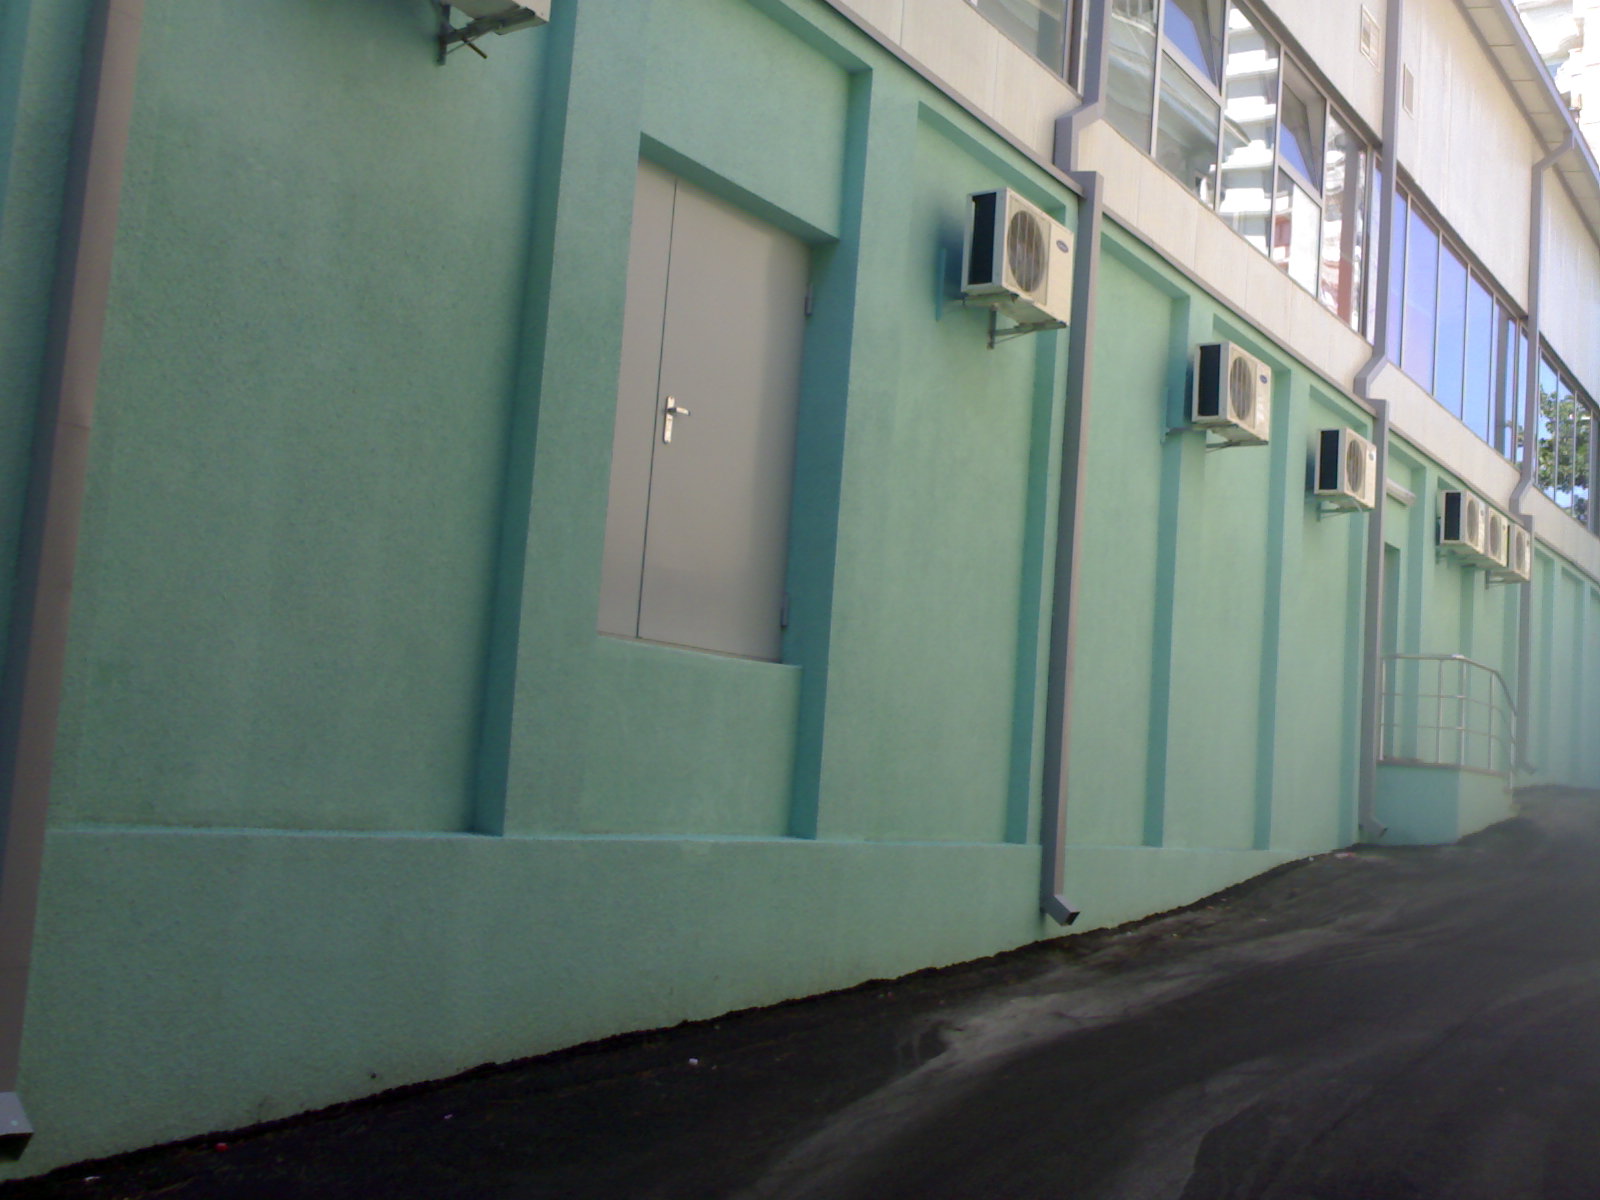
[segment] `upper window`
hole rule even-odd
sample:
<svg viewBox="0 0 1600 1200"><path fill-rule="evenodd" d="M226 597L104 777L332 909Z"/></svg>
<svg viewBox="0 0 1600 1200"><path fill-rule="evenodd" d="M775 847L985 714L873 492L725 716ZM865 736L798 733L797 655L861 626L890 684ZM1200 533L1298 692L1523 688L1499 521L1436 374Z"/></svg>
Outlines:
<svg viewBox="0 0 1600 1200"><path fill-rule="evenodd" d="M1250 11L1231 0L1113 0L1108 97L1109 119L1235 229L1358 332L1369 331L1370 315L1366 261L1374 155L1370 146Z"/></svg>
<svg viewBox="0 0 1600 1200"><path fill-rule="evenodd" d="M1011 39L1050 69L1065 78L1076 80L1076 48L1078 40L1079 0L969 0L970 4Z"/></svg>
<svg viewBox="0 0 1600 1200"><path fill-rule="evenodd" d="M1390 353L1401 368L1479 436L1508 458L1517 456L1528 339L1518 316L1497 292L1486 274L1471 264L1465 252L1406 193L1396 190L1394 223L1393 265L1390 282Z"/></svg>
<svg viewBox="0 0 1600 1200"><path fill-rule="evenodd" d="M1374 157L1369 147L1336 115L1330 112L1327 119L1318 283L1318 295L1352 330L1370 329L1369 303L1364 307L1362 294L1365 273L1370 182L1374 173Z"/></svg>
<svg viewBox="0 0 1600 1200"><path fill-rule="evenodd" d="M1595 406L1574 382L1570 374L1547 353L1541 356L1539 379L1538 444L1538 479L1540 486L1551 499L1577 520L1592 528L1593 515L1590 500L1590 482L1594 449L1593 431L1596 414Z"/></svg>
<svg viewBox="0 0 1600 1200"><path fill-rule="evenodd" d="M1281 77L1280 136L1280 161L1282 166L1294 170L1312 191L1321 188L1325 126L1326 102L1292 60L1285 60Z"/></svg>

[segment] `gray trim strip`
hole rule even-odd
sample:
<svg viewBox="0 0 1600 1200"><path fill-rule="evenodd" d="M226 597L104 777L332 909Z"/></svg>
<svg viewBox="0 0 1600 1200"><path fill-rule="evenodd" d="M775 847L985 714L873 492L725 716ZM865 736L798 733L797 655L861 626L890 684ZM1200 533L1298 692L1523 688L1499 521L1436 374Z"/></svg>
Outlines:
<svg viewBox="0 0 1600 1200"><path fill-rule="evenodd" d="M1384 38L1383 185L1380 196L1379 243L1375 284L1378 288L1372 355L1353 380L1355 393L1372 406L1375 416L1374 437L1378 478L1386 483L1384 495L1368 516L1365 570L1360 737L1360 759L1358 769L1357 826L1359 836L1376 841L1386 830L1376 817L1377 764L1379 759L1382 699L1385 517L1387 504L1390 421L1390 402L1371 396L1371 384L1389 359L1390 283L1393 266L1395 199L1398 169L1398 137L1404 0L1388 0Z"/></svg>
<svg viewBox="0 0 1600 1200"><path fill-rule="evenodd" d="M1077 620L1077 587L1080 576L1080 523L1086 496L1086 467L1098 273L1103 215L1103 178L1097 173L1081 173L1076 178L1083 190L1077 225L1073 306L1061 448L1043 755L1041 912L1061 925L1071 924L1079 914L1065 897L1065 861L1070 729Z"/></svg>
<svg viewBox="0 0 1600 1200"><path fill-rule="evenodd" d="M133 99L144 0L95 0L88 24L60 236L49 340L34 436L34 456L21 533L14 614L0 702L0 910L0 1156L17 1157L32 1133L16 1097L25 1007L66 647L70 598L86 481L88 445L98 382L112 268L113 249Z"/></svg>
<svg viewBox="0 0 1600 1200"><path fill-rule="evenodd" d="M1577 145L1574 133L1569 129L1561 144L1542 158L1532 167L1528 259L1528 353L1525 365L1522 446L1519 481L1510 498L1509 513L1534 536L1534 520L1524 507L1524 499L1535 482L1537 458L1538 369L1542 360L1542 274L1544 181L1550 168ZM1531 678L1533 595L1532 578L1519 585L1520 599L1517 646L1515 764L1522 771L1533 770L1528 754L1532 731Z"/></svg>
<svg viewBox="0 0 1600 1200"><path fill-rule="evenodd" d="M1073 304L1061 449L1043 756L1040 912L1062 925L1070 925L1079 914L1066 898L1065 864L1069 753L1081 538L1077 536L1086 494L1086 467L1099 268L1104 215L1102 175L1073 169L1082 132L1101 116L1108 44L1107 4L1091 5L1085 45L1085 102L1057 121L1053 151L1057 164L1081 190L1075 245Z"/></svg>

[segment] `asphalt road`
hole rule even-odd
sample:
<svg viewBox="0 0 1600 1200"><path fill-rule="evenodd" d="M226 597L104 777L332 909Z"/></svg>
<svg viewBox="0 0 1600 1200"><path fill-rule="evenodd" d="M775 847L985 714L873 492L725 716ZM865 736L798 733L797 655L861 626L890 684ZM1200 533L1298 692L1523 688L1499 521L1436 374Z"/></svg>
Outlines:
<svg viewBox="0 0 1600 1200"><path fill-rule="evenodd" d="M0 1188L0 1198L105 1197L448 1200L452 1198L724 1198L731 1200L930 1200L983 1197L1095 1200L1504 1200L1600 1197L1600 796L1547 795L1520 817L1453 847L1428 850L1361 849L1299 863L1190 909L1119 930L1090 933L976 964L654 1034L623 1038L242 1133L222 1134Z"/></svg>

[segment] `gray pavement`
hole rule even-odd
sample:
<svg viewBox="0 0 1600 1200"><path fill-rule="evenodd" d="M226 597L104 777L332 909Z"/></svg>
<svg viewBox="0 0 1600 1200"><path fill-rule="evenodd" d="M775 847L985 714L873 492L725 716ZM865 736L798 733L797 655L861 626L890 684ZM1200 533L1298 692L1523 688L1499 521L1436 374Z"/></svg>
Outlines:
<svg viewBox="0 0 1600 1200"><path fill-rule="evenodd" d="M1341 851L1297 864L1180 912L1121 929L1080 935L979 963L658 1033L622 1038L285 1122L74 1168L0 1190L2 1197L314 1198L709 1197L768 1200L1004 1197L1085 1200L1517 1200L1524 1197L1600 1199L1600 797L1546 792L1514 819L1450 848Z"/></svg>

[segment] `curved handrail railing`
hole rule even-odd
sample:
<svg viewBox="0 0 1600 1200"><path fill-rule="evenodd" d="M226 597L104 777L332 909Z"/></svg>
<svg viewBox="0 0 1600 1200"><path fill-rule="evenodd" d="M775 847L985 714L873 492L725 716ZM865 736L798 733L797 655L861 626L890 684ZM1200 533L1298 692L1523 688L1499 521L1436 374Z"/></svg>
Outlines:
<svg viewBox="0 0 1600 1200"><path fill-rule="evenodd" d="M1380 762L1457 768L1510 776L1515 759L1516 704L1512 692L1499 670L1459 654L1393 654L1383 657ZM1433 691L1423 691L1429 664L1433 664Z"/></svg>

